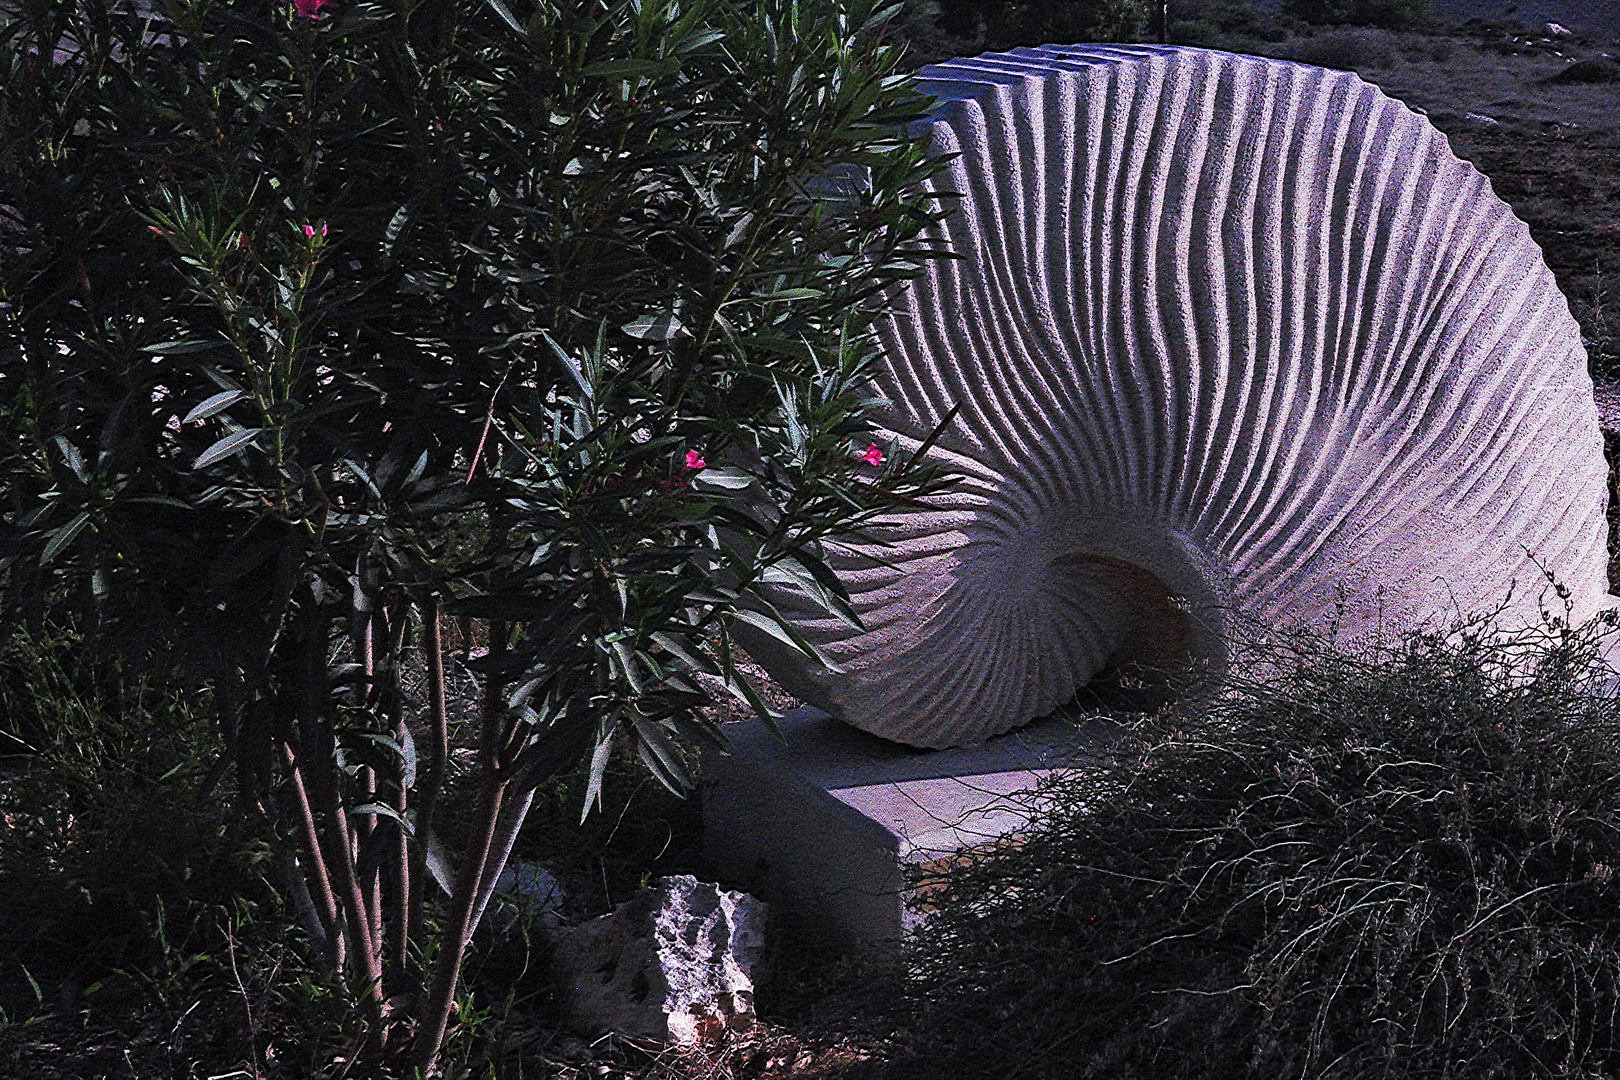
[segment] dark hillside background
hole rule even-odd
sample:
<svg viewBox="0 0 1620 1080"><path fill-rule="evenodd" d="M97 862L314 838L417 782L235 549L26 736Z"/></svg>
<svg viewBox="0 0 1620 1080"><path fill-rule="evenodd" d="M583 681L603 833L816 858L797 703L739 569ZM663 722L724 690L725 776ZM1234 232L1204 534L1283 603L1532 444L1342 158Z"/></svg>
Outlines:
<svg viewBox="0 0 1620 1080"><path fill-rule="evenodd" d="M1620 0L1430 0L1430 8L1437 17L1458 22L1474 17L1500 23L1516 19L1528 29L1536 29L1548 22L1554 22L1578 34L1606 41L1620 41ZM1258 0L1261 5L1276 7L1282 0ZM1189 9L1199 6L1188 3Z"/></svg>

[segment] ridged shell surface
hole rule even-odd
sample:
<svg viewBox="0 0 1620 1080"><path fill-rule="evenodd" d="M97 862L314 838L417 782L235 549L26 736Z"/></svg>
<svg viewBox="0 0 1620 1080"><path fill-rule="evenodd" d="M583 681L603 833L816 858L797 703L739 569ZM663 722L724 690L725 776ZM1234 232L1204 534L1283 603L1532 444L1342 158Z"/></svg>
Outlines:
<svg viewBox="0 0 1620 1080"><path fill-rule="evenodd" d="M1534 623L1541 603L1561 613L1542 568L1568 588L1576 620L1604 604L1606 468L1580 332L1526 228L1426 120L1348 73L1202 50L1146 47L1050 46L939 64L923 71L924 88L940 98L931 127L935 150L960 154L934 184L960 196L938 233L961 258L931 263L886 328L879 388L892 405L880 421L901 447L912 446L959 406L933 456L962 475L954 492L875 531L892 546L852 546L834 556L866 628L858 631L784 594L783 601L843 670L822 672L756 638L744 642L788 689L862 729L914 746L960 746L1015 727L1060 706L1100 670L1126 663L1221 663L1232 626L1335 623L1342 635L1395 630L1497 606Z"/></svg>

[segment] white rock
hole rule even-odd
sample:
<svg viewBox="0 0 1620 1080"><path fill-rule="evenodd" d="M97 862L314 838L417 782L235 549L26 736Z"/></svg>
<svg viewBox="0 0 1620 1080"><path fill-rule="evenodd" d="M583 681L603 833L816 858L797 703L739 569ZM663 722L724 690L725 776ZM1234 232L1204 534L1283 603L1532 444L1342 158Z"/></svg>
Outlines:
<svg viewBox="0 0 1620 1080"><path fill-rule="evenodd" d="M609 914L560 933L555 940L554 973L562 992L565 1017L575 1027L593 1032L607 1030L688 1045L719 1029L745 1027L753 1021L754 969L763 946L767 905L757 899L682 875L660 879Z"/></svg>
<svg viewBox="0 0 1620 1080"><path fill-rule="evenodd" d="M1565 37L1572 36L1572 31L1559 24L1552 22L1545 23L1545 29L1548 34L1555 37Z"/></svg>
<svg viewBox="0 0 1620 1080"><path fill-rule="evenodd" d="M932 235L961 258L930 262L897 298L873 380L889 407L873 416L900 450L912 449L956 407L961 408L929 456L961 477L955 489L866 531L880 543L828 551L863 625L859 630L787 588L773 597L839 667L821 668L739 623L739 641L794 696L886 739L930 748L971 744L1052 711L1101 671L1223 669L1245 627L1333 626L1342 641L1441 624L1512 601L1500 621L1539 625L1541 602L1562 613L1541 567L1568 589L1575 621L1592 617L1606 602L1605 464L1580 330L1527 228L1429 122L1350 73L1220 52L1169 47L1076 45L1022 49L925 67L918 86L938 98L928 128L935 153L956 155L933 183L960 196Z"/></svg>

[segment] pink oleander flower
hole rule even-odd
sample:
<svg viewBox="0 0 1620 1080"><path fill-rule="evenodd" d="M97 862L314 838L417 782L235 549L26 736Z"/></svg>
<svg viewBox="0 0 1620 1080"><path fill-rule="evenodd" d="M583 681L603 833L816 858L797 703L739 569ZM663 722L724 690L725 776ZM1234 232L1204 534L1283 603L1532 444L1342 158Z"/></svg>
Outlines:
<svg viewBox="0 0 1620 1080"><path fill-rule="evenodd" d="M686 453L685 458L685 467L689 470L700 470L706 467L706 463L704 459L698 451L692 450Z"/></svg>
<svg viewBox="0 0 1620 1080"><path fill-rule="evenodd" d="M291 0L294 10L298 15L312 19L318 18L321 8L335 4L335 0Z"/></svg>
<svg viewBox="0 0 1620 1080"><path fill-rule="evenodd" d="M874 466L880 466L884 459L884 455L878 446L875 442L870 444L865 452L862 456L862 460L868 464Z"/></svg>

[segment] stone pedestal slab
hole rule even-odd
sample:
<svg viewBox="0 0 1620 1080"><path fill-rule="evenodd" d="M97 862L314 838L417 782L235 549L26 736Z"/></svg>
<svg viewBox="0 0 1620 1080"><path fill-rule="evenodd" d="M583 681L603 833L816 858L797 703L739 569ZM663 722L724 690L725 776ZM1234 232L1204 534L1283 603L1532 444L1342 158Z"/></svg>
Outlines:
<svg viewBox="0 0 1620 1080"><path fill-rule="evenodd" d="M1055 769L1079 766L1110 741L1113 726L1104 721L1045 720L974 746L926 752L898 745L849 727L810 707L793 711L781 720L786 745L755 719L726 727L731 754L706 754L703 765L704 842L709 874L769 901L845 949L884 953L899 945L908 926L906 868L993 842L1026 822L1041 781Z"/></svg>

